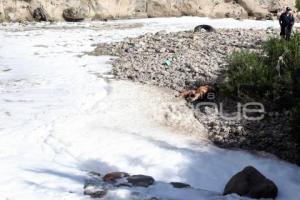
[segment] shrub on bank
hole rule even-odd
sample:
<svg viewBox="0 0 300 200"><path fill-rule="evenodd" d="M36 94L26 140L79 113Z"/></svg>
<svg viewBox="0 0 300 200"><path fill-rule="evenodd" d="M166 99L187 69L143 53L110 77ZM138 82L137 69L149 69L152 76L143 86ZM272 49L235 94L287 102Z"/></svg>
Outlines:
<svg viewBox="0 0 300 200"><path fill-rule="evenodd" d="M300 144L300 103L297 103L299 104L295 106L293 110L293 122L292 120L293 132L292 130L293 135L297 141L297 144Z"/></svg>
<svg viewBox="0 0 300 200"><path fill-rule="evenodd" d="M227 73L227 79L221 86L221 91L240 101L254 101L264 103L267 109L276 110L288 110L292 111L292 117L293 135L300 145L300 33L296 33L289 41L284 40L280 38L271 38L263 44L261 49L259 52L255 52L248 50L233 53L229 59L229 67Z"/></svg>
<svg viewBox="0 0 300 200"><path fill-rule="evenodd" d="M271 105L277 109L291 109L295 104L293 96L293 76L296 71L300 69L300 34L296 33L289 42L280 38L271 38L262 45L261 51L257 52L252 52L248 50L234 53L229 57L229 65L227 73L227 79L221 87L222 91L241 101L259 101L267 105Z"/></svg>
<svg viewBox="0 0 300 200"><path fill-rule="evenodd" d="M296 7L299 11L300 9L300 0L296 0Z"/></svg>

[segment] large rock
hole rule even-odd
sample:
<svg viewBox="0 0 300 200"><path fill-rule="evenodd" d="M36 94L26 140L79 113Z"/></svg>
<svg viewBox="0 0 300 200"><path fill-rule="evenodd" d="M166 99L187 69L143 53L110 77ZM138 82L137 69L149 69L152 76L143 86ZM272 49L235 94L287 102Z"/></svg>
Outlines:
<svg viewBox="0 0 300 200"><path fill-rule="evenodd" d="M221 1L219 0L147 0L147 13L149 17L175 16L210 16L210 17L214 16L212 12L214 7Z"/></svg>
<svg viewBox="0 0 300 200"><path fill-rule="evenodd" d="M89 8L92 8L90 13L90 17L96 19L101 19L114 18L112 19L119 18L129 18L134 17L138 9L142 9L143 4L143 0L121 0L123 1L117 0L92 0L87 2L89 2ZM139 8L135 9L137 4ZM138 13L141 14L141 12ZM136 3L139 2L138 4Z"/></svg>
<svg viewBox="0 0 300 200"><path fill-rule="evenodd" d="M41 21L48 21L49 19L47 12L41 7L37 8L33 11L33 17L35 20L40 22Z"/></svg>
<svg viewBox="0 0 300 200"><path fill-rule="evenodd" d="M196 16L209 16L212 10L216 4L214 0L207 1L207 0L198 1L192 0L183 0L178 2L180 2L180 4L176 6L179 8L180 8L181 15Z"/></svg>
<svg viewBox="0 0 300 200"><path fill-rule="evenodd" d="M260 19L266 18L266 17L268 14L268 10L261 7L261 6L257 0L238 0L238 3L247 11L249 16L254 17Z"/></svg>
<svg viewBox="0 0 300 200"><path fill-rule="evenodd" d="M180 15L179 11L177 12L173 11L172 13L171 8L171 4L169 0L148 0L147 3L147 13L149 17L159 17L173 15Z"/></svg>
<svg viewBox="0 0 300 200"><path fill-rule="evenodd" d="M82 9L78 8L68 8L63 11L63 17L66 21L73 22L83 21L85 17L85 15Z"/></svg>
<svg viewBox="0 0 300 200"><path fill-rule="evenodd" d="M134 11L135 16L138 17L147 17L147 0L136 0Z"/></svg>
<svg viewBox="0 0 300 200"><path fill-rule="evenodd" d="M1 0L0 3L0 12L3 14L0 14L0 18L4 18L4 20L15 22L20 21L28 20L32 20L32 18L29 7L29 2L27 1L19 1L5 0Z"/></svg>
<svg viewBox="0 0 300 200"><path fill-rule="evenodd" d="M261 6L269 10L269 12L274 13L279 13L285 10L286 7L295 7L295 2L297 1L293 0L278 0L276 1L270 0L265 4Z"/></svg>
<svg viewBox="0 0 300 200"><path fill-rule="evenodd" d="M270 198L274 199L277 197L278 191L277 187L274 182L268 179L258 171L258 170L251 166L250 166L248 167L247 167L243 170L232 177L228 183L227 183L223 194L226 195L235 193L241 196L244 196L257 199L264 198Z"/></svg>
<svg viewBox="0 0 300 200"><path fill-rule="evenodd" d="M248 16L248 14L246 10L241 6L240 5L235 3L230 2L228 3L221 3L215 6L212 13L213 13L214 16L212 17L221 18L233 18L240 19L247 18Z"/></svg>
<svg viewBox="0 0 300 200"><path fill-rule="evenodd" d="M135 175L131 176L127 178L128 182L132 184L134 186L144 187L148 187L154 183L155 182L154 178L150 177L152 176L138 175Z"/></svg>
<svg viewBox="0 0 300 200"><path fill-rule="evenodd" d="M4 7L3 4L0 3L0 22L3 21L4 21L5 17L4 11Z"/></svg>

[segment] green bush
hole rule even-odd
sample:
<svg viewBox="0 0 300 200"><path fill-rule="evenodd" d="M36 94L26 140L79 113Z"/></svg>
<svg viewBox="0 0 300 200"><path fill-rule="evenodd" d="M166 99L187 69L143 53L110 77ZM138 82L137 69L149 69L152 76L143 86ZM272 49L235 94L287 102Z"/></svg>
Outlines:
<svg viewBox="0 0 300 200"><path fill-rule="evenodd" d="M300 0L296 0L296 7L299 11L300 9Z"/></svg>
<svg viewBox="0 0 300 200"><path fill-rule="evenodd" d="M242 99L247 101L250 99L252 100L257 99L261 99L266 94L263 90L270 90L271 84L270 86L271 81L268 80L270 76L269 76L267 68L264 63L263 58L256 53L251 52L247 51L240 52L234 52L230 58L228 73L227 71L228 79L221 87L225 92L233 97L235 96ZM256 91L255 93L251 92L254 88ZM256 87L256 85L260 85L260 87Z"/></svg>
<svg viewBox="0 0 300 200"><path fill-rule="evenodd" d="M296 139L298 141L296 142L300 144L300 103L297 104L299 105L296 105L293 109L293 122L292 120L293 132L294 136Z"/></svg>
<svg viewBox="0 0 300 200"><path fill-rule="evenodd" d="M284 67L288 68L287 72L288 71L292 71L299 67L300 65L300 34L296 33L289 41L283 40L280 38L272 38L267 41L263 46L263 51L265 52L266 56L266 64L270 65L271 66L276 66L279 58L281 56L285 57L284 58Z"/></svg>
<svg viewBox="0 0 300 200"><path fill-rule="evenodd" d="M264 103L267 109L277 110L288 109L292 112L292 135L299 145L299 153L300 151L300 34L296 33L289 41L279 38L271 38L262 45L261 51L257 52L246 51L236 52L231 55L228 61L229 65L225 82L221 86L221 91L241 101L256 101ZM278 70L280 65L280 73Z"/></svg>
<svg viewBox="0 0 300 200"><path fill-rule="evenodd" d="M263 44L260 52L242 51L233 53L229 59L229 65L227 73L227 80L222 84L221 89L225 93L237 98L241 101L247 101L251 100L255 101L259 101L268 105L273 105L280 109L291 109L293 106L292 100L293 92L293 81L292 77L295 71L300 68L300 34L296 33L289 41L284 40L280 38L271 38Z"/></svg>

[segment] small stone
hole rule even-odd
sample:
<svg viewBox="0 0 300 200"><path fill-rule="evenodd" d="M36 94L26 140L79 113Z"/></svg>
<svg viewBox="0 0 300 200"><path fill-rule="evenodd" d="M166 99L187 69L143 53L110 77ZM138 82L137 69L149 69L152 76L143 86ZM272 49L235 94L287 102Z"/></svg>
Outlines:
<svg viewBox="0 0 300 200"><path fill-rule="evenodd" d="M212 127L212 128L218 125L217 124L215 121L210 121L212 122L209 122L208 126Z"/></svg>
<svg viewBox="0 0 300 200"><path fill-rule="evenodd" d="M128 183L123 183L116 185L116 187L132 187L132 185Z"/></svg>
<svg viewBox="0 0 300 200"><path fill-rule="evenodd" d="M188 184L179 182L171 182L170 184L175 188L190 188L192 187Z"/></svg>
<svg viewBox="0 0 300 200"><path fill-rule="evenodd" d="M88 186L88 187L84 189L84 195L90 196L92 198L100 198L104 197L107 193L108 192L104 189L100 189L102 188Z"/></svg>
<svg viewBox="0 0 300 200"><path fill-rule="evenodd" d="M284 112L285 116L290 116L291 114L291 112L290 111L286 111Z"/></svg>
<svg viewBox="0 0 300 200"><path fill-rule="evenodd" d="M90 176L97 177L101 177L101 174L97 172L92 171L87 174Z"/></svg>
<svg viewBox="0 0 300 200"><path fill-rule="evenodd" d="M149 186L154 184L155 180L151 176L139 175L134 175L129 177L128 176L127 181L130 183L134 186L146 187L150 187Z"/></svg>
<svg viewBox="0 0 300 200"><path fill-rule="evenodd" d="M242 133L244 129L243 126L238 126L237 129L240 133Z"/></svg>
<svg viewBox="0 0 300 200"><path fill-rule="evenodd" d="M162 53L166 52L166 48L161 48L160 51L160 53Z"/></svg>
<svg viewBox="0 0 300 200"><path fill-rule="evenodd" d="M123 177L128 177L129 175L128 173L122 172L114 172L106 174L103 178L103 181L108 182L114 182L118 179L125 178Z"/></svg>

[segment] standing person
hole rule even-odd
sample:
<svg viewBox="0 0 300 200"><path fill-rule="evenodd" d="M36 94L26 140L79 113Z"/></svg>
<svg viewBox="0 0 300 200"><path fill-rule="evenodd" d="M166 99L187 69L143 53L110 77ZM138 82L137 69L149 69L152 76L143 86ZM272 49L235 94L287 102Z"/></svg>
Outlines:
<svg viewBox="0 0 300 200"><path fill-rule="evenodd" d="M281 27L281 31L280 35L287 40L289 40L291 36L293 25L294 27L295 20L291 8L287 7L285 12L281 14L280 19L279 17L279 22Z"/></svg>

